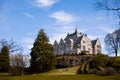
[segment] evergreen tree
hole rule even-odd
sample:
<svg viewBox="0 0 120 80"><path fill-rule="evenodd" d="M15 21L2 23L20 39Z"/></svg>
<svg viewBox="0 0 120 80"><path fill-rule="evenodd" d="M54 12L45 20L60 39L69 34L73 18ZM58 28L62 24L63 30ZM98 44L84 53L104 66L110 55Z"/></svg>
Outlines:
<svg viewBox="0 0 120 80"><path fill-rule="evenodd" d="M49 39L43 29L40 29L39 34L38 32L37 38L36 38L32 49L31 50L31 54L30 52L31 58L30 67L31 71L36 72L43 72L51 70L54 66L55 67L56 60L53 50L53 46L49 43Z"/></svg>
<svg viewBox="0 0 120 80"><path fill-rule="evenodd" d="M9 50L7 46L3 46L1 50L0 57L0 71L7 72L9 70L10 66L9 54Z"/></svg>

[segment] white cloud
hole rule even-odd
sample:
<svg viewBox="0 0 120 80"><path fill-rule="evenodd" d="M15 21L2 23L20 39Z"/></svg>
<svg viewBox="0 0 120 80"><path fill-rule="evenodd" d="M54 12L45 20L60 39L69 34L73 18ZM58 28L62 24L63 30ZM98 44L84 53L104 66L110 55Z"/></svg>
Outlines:
<svg viewBox="0 0 120 80"><path fill-rule="evenodd" d="M108 33L112 33L115 29L110 27L106 27L100 26L98 28L103 31Z"/></svg>
<svg viewBox="0 0 120 80"><path fill-rule="evenodd" d="M33 46L34 39L30 38L24 38L22 41L23 44L24 42L24 47L28 48L26 49L31 49Z"/></svg>
<svg viewBox="0 0 120 80"><path fill-rule="evenodd" d="M32 36L37 35L33 32L28 32L29 37L30 36Z"/></svg>
<svg viewBox="0 0 120 80"><path fill-rule="evenodd" d="M68 23L66 24L71 23L78 21L78 19L73 15L69 13L62 11L58 11L56 12L55 12L49 15L50 17L56 20L56 22L64 24L63 23L65 23L65 24Z"/></svg>
<svg viewBox="0 0 120 80"><path fill-rule="evenodd" d="M60 0L35 0L36 5L41 8L44 8L49 7L53 5L59 1Z"/></svg>
<svg viewBox="0 0 120 80"><path fill-rule="evenodd" d="M29 13L23 13L25 16L34 20L36 18L34 16Z"/></svg>
<svg viewBox="0 0 120 80"><path fill-rule="evenodd" d="M28 43L33 43L35 41L31 38L25 38L24 37L23 42L30 44Z"/></svg>
<svg viewBox="0 0 120 80"><path fill-rule="evenodd" d="M78 20L79 19L75 16L71 14L64 11L58 11L56 12L55 12L49 15L49 17L53 18L54 19L56 23L54 25L58 27L60 28L58 28L54 27L55 31L58 31L54 33L53 33L51 37L50 38L50 42L53 44L56 39L58 42L59 42L62 37L64 39L66 37L67 33L73 33L75 29L75 24L73 27L73 23L74 25Z"/></svg>

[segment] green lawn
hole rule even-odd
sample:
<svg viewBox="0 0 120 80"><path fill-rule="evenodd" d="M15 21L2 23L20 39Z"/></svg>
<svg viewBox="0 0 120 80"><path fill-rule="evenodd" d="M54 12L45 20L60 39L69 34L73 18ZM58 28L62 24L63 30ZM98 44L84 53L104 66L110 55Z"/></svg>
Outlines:
<svg viewBox="0 0 120 80"><path fill-rule="evenodd" d="M35 75L31 75L17 76L3 76L5 75L0 76L0 80L120 80L120 74L119 74L112 76L100 76L91 74L83 75L49 75L37 74L33 74Z"/></svg>
<svg viewBox="0 0 120 80"><path fill-rule="evenodd" d="M120 74L119 74L112 76L102 76L91 74L83 74L77 75L76 72L79 67L80 66L76 66L76 67L65 68L61 69L54 69L48 72L43 73L39 74L26 75L22 76L8 76L8 74L6 73L0 73L0 80L120 80Z"/></svg>

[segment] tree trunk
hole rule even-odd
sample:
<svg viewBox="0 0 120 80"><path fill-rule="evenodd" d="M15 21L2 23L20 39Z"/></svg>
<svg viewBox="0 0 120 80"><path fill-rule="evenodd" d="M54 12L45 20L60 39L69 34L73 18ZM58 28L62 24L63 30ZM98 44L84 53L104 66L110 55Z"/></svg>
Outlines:
<svg viewBox="0 0 120 80"><path fill-rule="evenodd" d="M115 56L117 56L117 50L115 50Z"/></svg>

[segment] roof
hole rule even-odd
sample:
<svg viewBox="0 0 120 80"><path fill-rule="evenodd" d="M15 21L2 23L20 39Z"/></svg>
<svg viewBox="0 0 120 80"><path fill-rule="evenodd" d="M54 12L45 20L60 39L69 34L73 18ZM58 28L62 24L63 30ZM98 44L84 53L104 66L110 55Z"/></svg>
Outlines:
<svg viewBox="0 0 120 80"><path fill-rule="evenodd" d="M94 39L96 40L92 40L92 46L94 47L98 39Z"/></svg>
<svg viewBox="0 0 120 80"><path fill-rule="evenodd" d="M77 28L76 28L74 33L70 34L68 33L65 39L64 40L67 38L71 38L75 35L79 36L77 35L82 36L83 34L83 33L78 31Z"/></svg>
<svg viewBox="0 0 120 80"><path fill-rule="evenodd" d="M83 35L79 37L78 37L76 41L76 43L78 43L82 40L83 36Z"/></svg>
<svg viewBox="0 0 120 80"><path fill-rule="evenodd" d="M54 45L58 45L57 41L55 39L54 44Z"/></svg>

